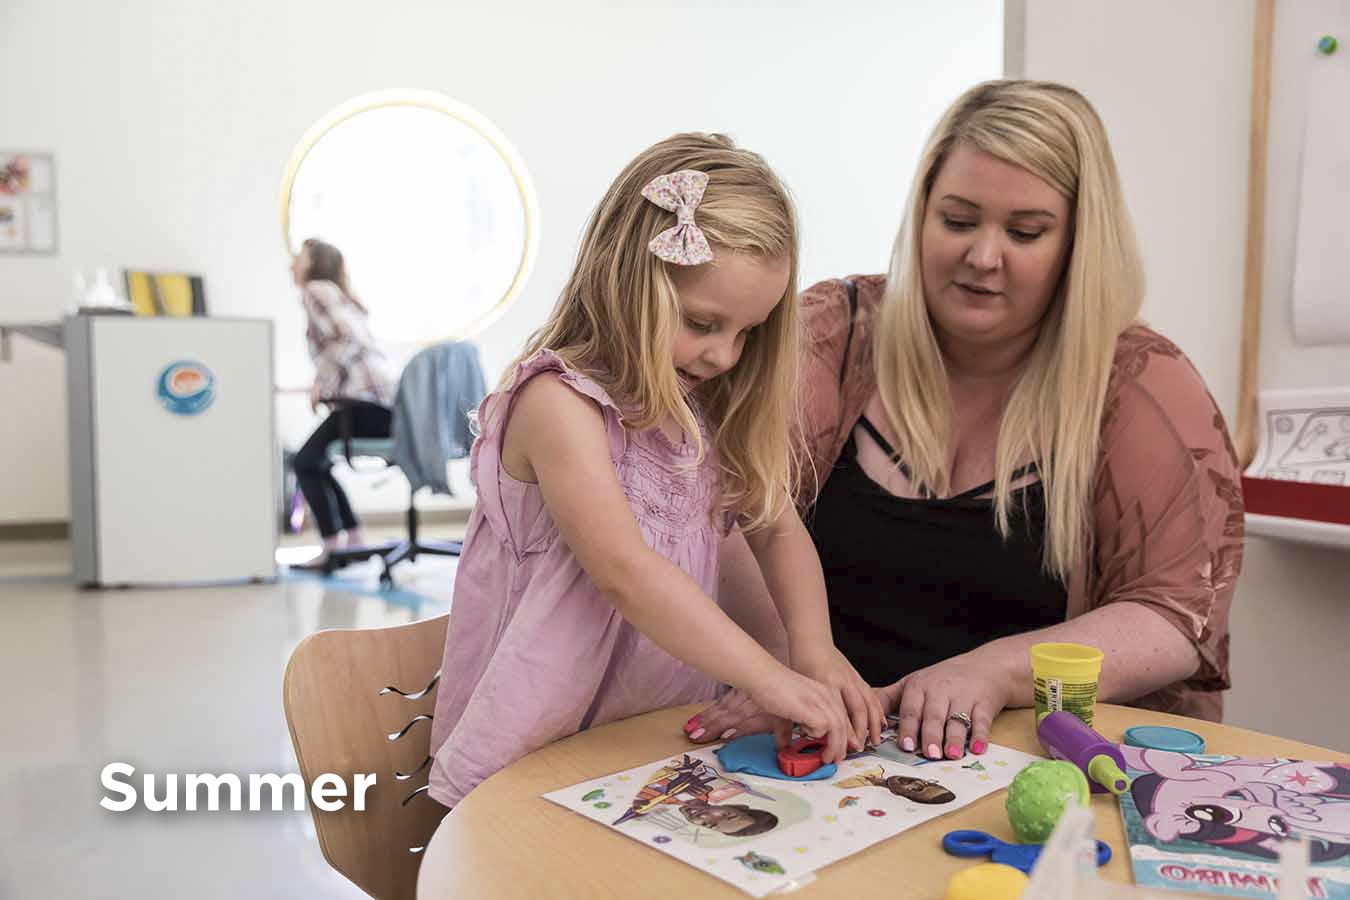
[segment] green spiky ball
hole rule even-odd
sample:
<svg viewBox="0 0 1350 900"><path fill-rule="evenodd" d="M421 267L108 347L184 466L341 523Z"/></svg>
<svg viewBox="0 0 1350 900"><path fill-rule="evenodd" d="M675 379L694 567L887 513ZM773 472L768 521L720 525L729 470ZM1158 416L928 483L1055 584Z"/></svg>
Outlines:
<svg viewBox="0 0 1350 900"><path fill-rule="evenodd" d="M1015 776L1008 791L1005 806L1014 835L1021 843L1045 843L1065 809L1071 801L1087 806L1090 794L1087 778L1077 766L1063 760L1046 760L1031 763Z"/></svg>

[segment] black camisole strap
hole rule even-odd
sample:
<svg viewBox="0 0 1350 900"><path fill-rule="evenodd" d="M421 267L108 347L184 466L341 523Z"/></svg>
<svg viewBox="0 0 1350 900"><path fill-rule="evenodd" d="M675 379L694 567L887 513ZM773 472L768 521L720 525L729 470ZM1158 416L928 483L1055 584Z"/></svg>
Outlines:
<svg viewBox="0 0 1350 900"><path fill-rule="evenodd" d="M864 428L872 439L887 455L907 479L913 481L913 477L908 467L891 445L881 434L864 413L860 418L858 423ZM923 494L927 496L926 489Z"/></svg>
<svg viewBox="0 0 1350 900"><path fill-rule="evenodd" d="M872 439L888 456L906 478L913 482L913 477L908 467L891 445L864 413L857 422L864 428ZM946 499L955 500L973 499L993 489L996 482L992 480ZM1037 463L1033 461L1019 468L1010 475L1010 481L1016 481L1039 471ZM925 498L933 498L926 486L919 486L921 495Z"/></svg>

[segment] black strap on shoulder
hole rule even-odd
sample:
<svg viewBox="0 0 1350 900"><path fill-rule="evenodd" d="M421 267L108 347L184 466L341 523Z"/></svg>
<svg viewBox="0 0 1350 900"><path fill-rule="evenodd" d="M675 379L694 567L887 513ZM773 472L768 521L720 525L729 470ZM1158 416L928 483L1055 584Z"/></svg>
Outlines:
<svg viewBox="0 0 1350 900"><path fill-rule="evenodd" d="M914 482L914 478L909 468L892 446L865 414L862 414L857 423L862 426L872 439L887 455L890 460L904 476L907 480ZM920 485L919 490L920 496L926 499L932 497L926 489Z"/></svg>
<svg viewBox="0 0 1350 900"><path fill-rule="evenodd" d="M859 419L858 424L862 425L872 439L887 455L892 461L903 466L903 462L892 446L881 434L864 413Z"/></svg>
<svg viewBox="0 0 1350 900"><path fill-rule="evenodd" d="M840 368L839 379L841 386L847 369L850 349L855 326L857 306L857 285L852 279L845 279L849 306L849 314L848 331Z"/></svg>

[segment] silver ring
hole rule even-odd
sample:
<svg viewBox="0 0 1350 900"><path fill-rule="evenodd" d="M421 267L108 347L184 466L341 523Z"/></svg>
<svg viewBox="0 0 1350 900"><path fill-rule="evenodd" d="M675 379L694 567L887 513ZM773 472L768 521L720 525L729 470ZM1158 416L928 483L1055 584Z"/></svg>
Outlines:
<svg viewBox="0 0 1350 900"><path fill-rule="evenodd" d="M965 726L968 730L972 729L973 725L971 717L966 712L954 712L949 715L949 720L958 722Z"/></svg>

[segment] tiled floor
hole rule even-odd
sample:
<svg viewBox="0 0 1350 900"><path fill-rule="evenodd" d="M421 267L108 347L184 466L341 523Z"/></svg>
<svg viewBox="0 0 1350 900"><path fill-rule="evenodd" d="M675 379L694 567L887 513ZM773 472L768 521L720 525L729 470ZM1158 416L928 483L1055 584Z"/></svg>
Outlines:
<svg viewBox="0 0 1350 900"><path fill-rule="evenodd" d="M308 812L110 812L101 808L100 770L110 762L130 763L141 773L284 773L297 771L281 704L282 672L298 640L319 628L396 625L440 614L448 608L455 561L429 557L398 569L398 591L381 594L375 564L349 569L339 577L285 576L275 583L192 589L77 590L69 580L69 548L61 542L0 544L0 682L6 693L0 730L0 898L19 900L58 898L353 898L366 896L330 868L319 853Z"/></svg>

